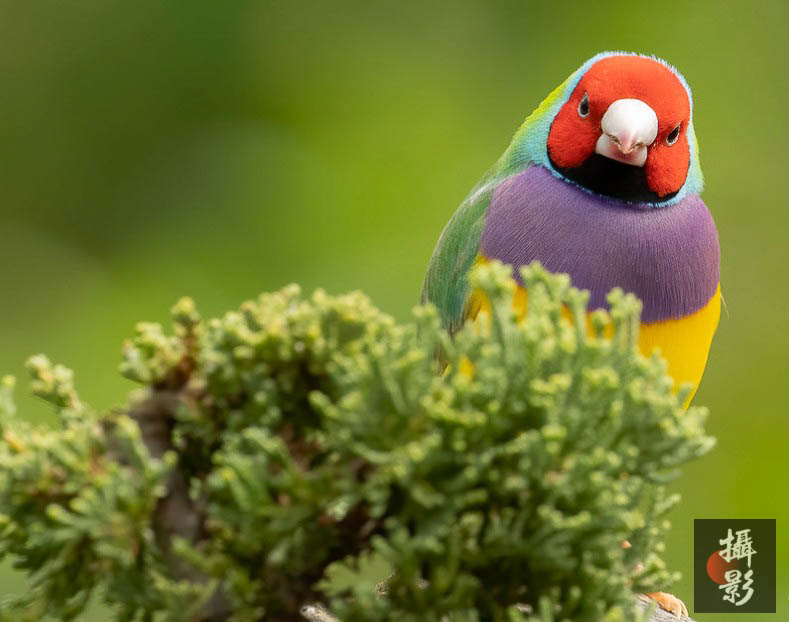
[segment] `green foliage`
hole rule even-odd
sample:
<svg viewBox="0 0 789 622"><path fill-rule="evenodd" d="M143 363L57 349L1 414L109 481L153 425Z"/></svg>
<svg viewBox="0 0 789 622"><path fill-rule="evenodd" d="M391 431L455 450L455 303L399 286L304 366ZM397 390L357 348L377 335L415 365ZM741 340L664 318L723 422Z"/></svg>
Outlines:
<svg viewBox="0 0 789 622"><path fill-rule="evenodd" d="M511 306L515 286L506 267L495 263L474 273L475 286L485 289L493 309L449 338L432 307L417 307L412 324L398 325L359 293L333 297L319 291L304 299L295 285L245 304L221 318L203 322L188 299L173 308L174 334L144 323L124 349L123 374L148 386L124 411L95 415L80 403L68 372L38 356L31 360L35 391L53 403L62 417L60 429L31 428L14 415L8 380L0 391L3 439L0 443L0 551L30 573L31 593L2 606L8 617L35 619L44 612L66 620L79 614L95 590L127 620L170 619L297 620L302 605L321 599L342 621L473 621L632 620L633 590L663 588L672 577L660 557L668 509L677 499L665 496L663 484L676 475L677 466L707 451L713 442L703 434L703 409L683 410L661 359L637 354L638 300L612 291L610 313L596 312L590 321L598 335L611 326L611 339L587 334L586 294L573 289L565 276L550 275L535 264L523 270L530 310L521 322ZM365 569L376 559L391 570L383 594ZM168 513L166 507L178 494L183 480L186 512Z"/></svg>
<svg viewBox="0 0 789 622"><path fill-rule="evenodd" d="M122 604L140 590L138 602L144 602L155 581L153 558L157 555L148 522L156 502L164 493L164 475L174 462L153 460L141 440L139 427L126 415L112 412L99 418L82 407L71 383L71 372L59 366L52 366L43 355L31 358L29 365L34 374L33 390L56 407L63 427L56 429L32 426L15 417L9 394L14 382L5 378L0 403L3 437L0 446L0 555L13 555L17 566L30 574L31 590L2 605L5 620L38 620L44 613L67 620L81 613L96 587L103 587L106 600Z"/></svg>

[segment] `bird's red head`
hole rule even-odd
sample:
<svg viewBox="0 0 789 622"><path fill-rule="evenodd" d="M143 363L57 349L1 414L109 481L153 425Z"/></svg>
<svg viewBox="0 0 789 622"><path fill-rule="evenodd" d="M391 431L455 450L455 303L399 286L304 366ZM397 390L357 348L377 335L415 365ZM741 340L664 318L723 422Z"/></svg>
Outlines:
<svg viewBox="0 0 789 622"><path fill-rule="evenodd" d="M614 55L600 59L587 70L552 122L547 143L548 155L553 166L567 178L600 194L631 200L663 201L669 199L679 191L687 177L690 160L690 149L687 132L691 113L689 94L678 76L666 65L651 58L629 55Z"/></svg>

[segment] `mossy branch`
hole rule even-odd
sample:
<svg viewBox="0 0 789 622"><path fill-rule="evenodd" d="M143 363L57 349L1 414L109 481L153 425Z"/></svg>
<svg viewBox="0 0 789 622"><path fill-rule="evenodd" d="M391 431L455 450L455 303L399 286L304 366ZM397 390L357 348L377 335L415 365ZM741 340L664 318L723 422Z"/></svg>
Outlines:
<svg viewBox="0 0 789 622"><path fill-rule="evenodd" d="M333 297L319 291L306 299L295 286L265 295L218 319L202 320L189 299L174 307L172 332L144 323L124 348L123 374L145 385L123 409L96 414L77 397L70 372L38 356L31 360L34 391L52 403L60 417L59 428L30 426L14 412L10 379L0 384L0 551L30 576L31 591L0 604L1 614L13 620L74 619L94 596L114 607L119 620L288 621L300 620L305 603L322 602L342 621L491 621L628 620L634 618L635 592L663 589L674 577L660 557L668 509L677 501L662 488L682 464L708 451L713 441L703 434L704 409L683 410L660 357L644 358L637 351L639 301L618 291L610 294L611 312L593 314L599 337L588 334L585 294L534 264L523 271L529 302L527 318L519 322L512 308L514 287L509 268L493 262L475 272L473 285L487 291L492 311L449 338L432 307L417 307L411 323L397 324L359 293ZM375 584L388 576L386 594L376 594Z"/></svg>
<svg viewBox="0 0 789 622"><path fill-rule="evenodd" d="M649 622L694 622L690 617L683 615L678 617L677 615L661 608L653 601L648 598L644 595L639 595L636 604L638 614L642 616L648 616ZM312 604L302 607L302 615L307 622L340 622L320 604ZM530 608L524 607L520 608L524 613L528 612ZM447 615L444 620L449 620Z"/></svg>

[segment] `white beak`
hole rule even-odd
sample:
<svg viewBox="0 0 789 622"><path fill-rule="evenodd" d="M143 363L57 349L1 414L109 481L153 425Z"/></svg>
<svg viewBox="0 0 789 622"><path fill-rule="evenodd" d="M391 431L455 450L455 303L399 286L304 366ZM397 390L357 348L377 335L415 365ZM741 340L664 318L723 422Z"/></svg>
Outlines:
<svg viewBox="0 0 789 622"><path fill-rule="evenodd" d="M601 155L628 164L641 167L645 164L647 156L647 149L654 141L657 135L658 121L655 111L648 105L639 99L628 98L614 101L608 108L603 117L601 123L602 134L597 142L595 152Z"/></svg>

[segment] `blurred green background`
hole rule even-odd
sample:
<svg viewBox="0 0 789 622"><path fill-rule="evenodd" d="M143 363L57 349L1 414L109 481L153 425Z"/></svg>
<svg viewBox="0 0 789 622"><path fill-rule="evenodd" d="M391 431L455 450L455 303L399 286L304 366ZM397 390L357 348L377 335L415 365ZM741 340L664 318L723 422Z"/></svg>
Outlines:
<svg viewBox="0 0 789 622"><path fill-rule="evenodd" d="M607 3L489 3L464 1L428 3L229 2L5 1L0 2L0 293L0 370L25 378L23 359L39 350L74 368L82 396L99 409L120 403L131 386L116 374L120 345L139 319L166 321L169 307L182 295L192 295L205 315L220 313L259 293L296 280L308 291L320 285L335 293L359 288L401 320L418 300L424 268L440 230L469 189L506 146L516 127L547 93L589 56L609 48L658 54L678 66L697 98L695 119L707 185L704 198L717 220L723 252L723 291L728 304L696 402L711 407L709 430L720 442L711 455L687 469L678 486L684 501L675 511L667 559L685 578L672 590L692 606L692 518L778 518L778 614L736 618L783 621L789 614L789 503L781 477L789 465L786 371L789 340L785 319L789 217L785 181L789 139L788 4L783 2ZM18 403L34 419L47 419L47 409L25 394L23 382ZM23 581L6 566L0 573L1 593L23 589ZM95 607L88 620L110 620L108 612ZM700 614L700 622L730 618Z"/></svg>

